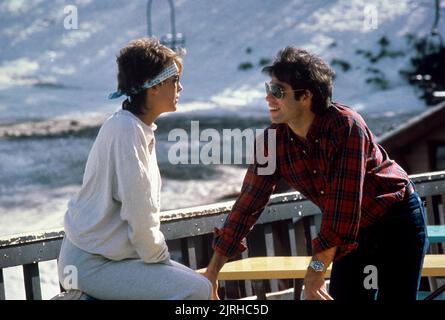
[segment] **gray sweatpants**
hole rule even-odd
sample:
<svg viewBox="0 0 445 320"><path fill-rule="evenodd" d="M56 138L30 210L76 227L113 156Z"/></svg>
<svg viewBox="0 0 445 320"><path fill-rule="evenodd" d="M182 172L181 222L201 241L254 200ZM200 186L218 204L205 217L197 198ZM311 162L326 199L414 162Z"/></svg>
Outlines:
<svg viewBox="0 0 445 320"><path fill-rule="evenodd" d="M58 273L61 284L67 289L78 289L97 299L128 300L183 300L187 299L198 300L208 300L211 296L211 284L207 279L186 266L172 260L160 263L148 264L139 259L129 259L118 261L110 260L102 256L89 253L77 248L66 236L63 241L58 263Z"/></svg>

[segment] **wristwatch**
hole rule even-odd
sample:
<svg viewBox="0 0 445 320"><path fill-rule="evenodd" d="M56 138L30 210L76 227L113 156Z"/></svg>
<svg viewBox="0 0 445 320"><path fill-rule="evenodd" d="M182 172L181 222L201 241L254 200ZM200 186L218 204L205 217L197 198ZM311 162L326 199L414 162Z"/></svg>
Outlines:
<svg viewBox="0 0 445 320"><path fill-rule="evenodd" d="M319 272L324 272L325 270L325 265L322 261L316 260L312 260L309 265L314 271Z"/></svg>

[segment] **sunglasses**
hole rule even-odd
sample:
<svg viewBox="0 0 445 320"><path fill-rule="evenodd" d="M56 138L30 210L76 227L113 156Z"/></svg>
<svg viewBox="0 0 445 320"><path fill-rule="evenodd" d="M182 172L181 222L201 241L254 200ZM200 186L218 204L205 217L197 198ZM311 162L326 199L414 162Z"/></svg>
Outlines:
<svg viewBox="0 0 445 320"><path fill-rule="evenodd" d="M285 91L281 85L273 83L266 83L268 82L265 83L266 93L267 95L272 94L275 98L279 99L283 99L285 95L285 92L290 92L305 91L306 89L287 90Z"/></svg>
<svg viewBox="0 0 445 320"><path fill-rule="evenodd" d="M159 85L163 85L169 81L171 80L174 85L177 85L180 81L180 77L179 75L175 75L173 76L172 76L166 79L159 83Z"/></svg>
<svg viewBox="0 0 445 320"><path fill-rule="evenodd" d="M175 84L179 83L180 79L180 76L178 75L176 75L172 77L172 82Z"/></svg>

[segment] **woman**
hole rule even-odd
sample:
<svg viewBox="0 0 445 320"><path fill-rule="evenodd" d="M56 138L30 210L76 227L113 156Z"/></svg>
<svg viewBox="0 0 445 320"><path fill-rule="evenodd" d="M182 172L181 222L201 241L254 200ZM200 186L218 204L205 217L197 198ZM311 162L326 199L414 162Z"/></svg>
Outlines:
<svg viewBox="0 0 445 320"><path fill-rule="evenodd" d="M155 152L154 122L161 113L175 111L182 85L178 82L182 69L182 62L178 54L153 39L145 38L133 41L122 49L117 59L118 69L118 91L110 95L111 99L124 95L128 97L124 102L121 110L112 115L101 127L88 158L82 186L77 196L70 201L64 222L65 234L58 265L59 278L66 289L78 289L97 299L210 299L211 286L208 280L187 267L170 259L168 248L160 228L160 198L161 180Z"/></svg>

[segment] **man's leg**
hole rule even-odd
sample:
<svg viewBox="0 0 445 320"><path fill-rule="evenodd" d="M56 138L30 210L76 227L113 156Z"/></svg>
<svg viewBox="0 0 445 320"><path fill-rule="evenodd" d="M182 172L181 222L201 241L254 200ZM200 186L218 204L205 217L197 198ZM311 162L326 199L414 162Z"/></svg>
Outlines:
<svg viewBox="0 0 445 320"><path fill-rule="evenodd" d="M408 198L403 204L397 205L384 221L379 253L379 266L378 271L379 287L377 299L383 301L412 301L416 300L424 256L428 246L428 241L426 235L425 213L423 205L416 192Z"/></svg>
<svg viewBox="0 0 445 320"><path fill-rule="evenodd" d="M359 236L359 247L355 250L333 264L329 289L330 294L335 300L354 301L366 301L375 300L376 290L374 289L367 289L364 284L365 279L367 275L365 272L365 267L375 262L374 253L373 235L376 233L371 229L365 231L361 230Z"/></svg>

